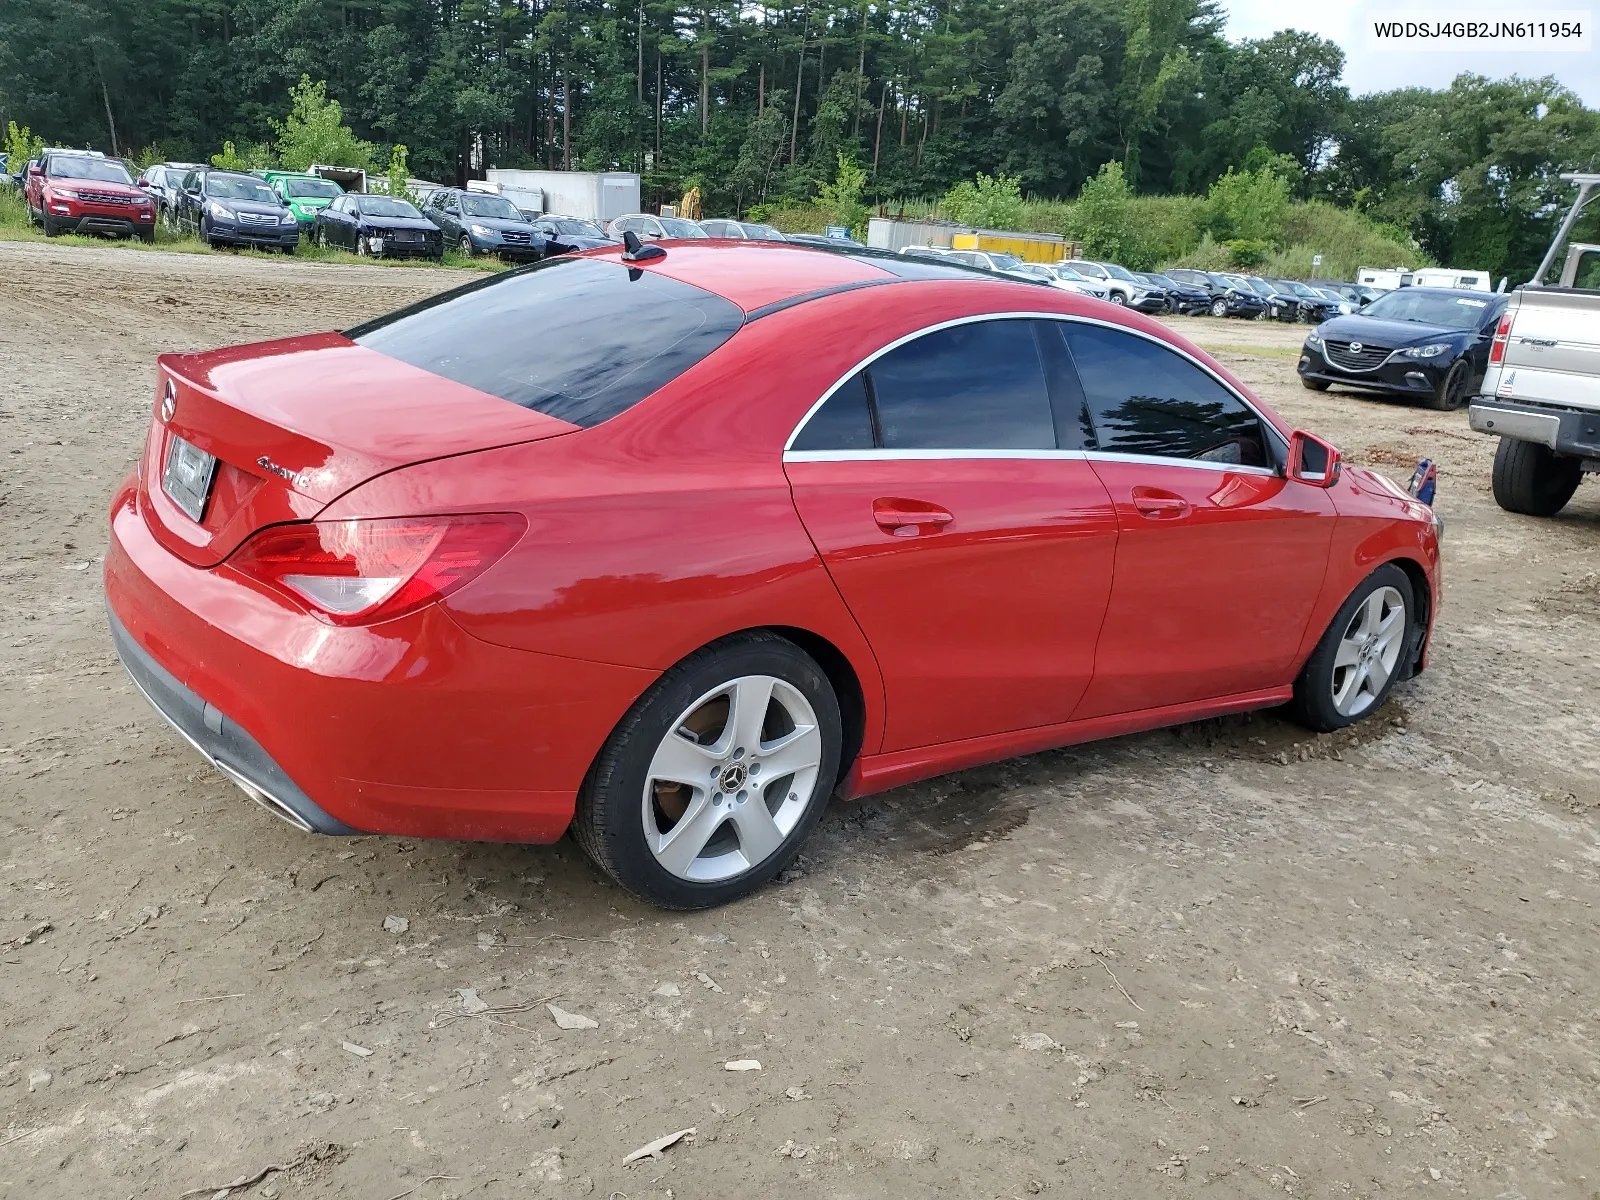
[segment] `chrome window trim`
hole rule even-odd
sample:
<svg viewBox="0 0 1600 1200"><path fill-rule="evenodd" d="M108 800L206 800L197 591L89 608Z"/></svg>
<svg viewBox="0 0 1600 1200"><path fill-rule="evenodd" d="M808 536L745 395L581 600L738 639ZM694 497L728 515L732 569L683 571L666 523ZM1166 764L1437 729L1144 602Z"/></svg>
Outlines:
<svg viewBox="0 0 1600 1200"><path fill-rule="evenodd" d="M858 362L831 385L800 419L783 445L783 462L884 460L894 458L950 459L959 458L1088 458L1149 463L1159 465L1185 465L1205 469L1277 475L1280 470L1197 460L1104 451L1048 450L967 450L957 449L915 450L795 451L791 447L812 418L843 385L879 358L920 337L949 328L990 320L1042 320L1095 325L1137 337L1175 354L1204 372L1259 420L1268 440L1286 452L1287 440L1247 397L1243 396L1211 367L1181 348L1155 336L1111 320L1037 311L1007 311L971 315L932 324L897 338Z"/></svg>
<svg viewBox="0 0 1600 1200"><path fill-rule="evenodd" d="M1083 460L1091 456L1092 451L1048 449L985 449L979 450L934 448L928 449L814 450L786 451L784 462L902 461L977 460Z"/></svg>

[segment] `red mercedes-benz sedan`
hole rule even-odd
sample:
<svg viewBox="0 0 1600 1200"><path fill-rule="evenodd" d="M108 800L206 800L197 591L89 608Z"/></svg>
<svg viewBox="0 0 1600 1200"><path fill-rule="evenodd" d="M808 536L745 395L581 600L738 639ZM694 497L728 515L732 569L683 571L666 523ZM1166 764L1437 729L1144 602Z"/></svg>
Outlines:
<svg viewBox="0 0 1600 1200"><path fill-rule="evenodd" d="M1104 303L933 261L771 244L703 242L598 250L492 276L354 329L163 359L143 461L113 499L105 582L117 652L143 693L205 756L265 806L307 831L549 842L568 830L615 881L653 903L684 908L720 903L757 887L790 861L828 803L1014 754L1283 703L1313 729L1332 730L1374 712L1394 684L1421 669L1439 596L1439 533L1429 508L1285 423L1217 363L1160 324Z"/></svg>

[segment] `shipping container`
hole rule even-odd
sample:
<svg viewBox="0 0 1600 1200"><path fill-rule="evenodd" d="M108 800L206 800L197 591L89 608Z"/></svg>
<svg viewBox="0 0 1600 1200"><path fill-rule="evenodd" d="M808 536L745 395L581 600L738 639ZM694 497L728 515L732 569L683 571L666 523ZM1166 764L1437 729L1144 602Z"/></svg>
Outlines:
<svg viewBox="0 0 1600 1200"><path fill-rule="evenodd" d="M1030 263L1053 264L1074 256L1073 249L1061 235L987 230L968 230L955 235L951 244L954 249L977 250L1010 254Z"/></svg>

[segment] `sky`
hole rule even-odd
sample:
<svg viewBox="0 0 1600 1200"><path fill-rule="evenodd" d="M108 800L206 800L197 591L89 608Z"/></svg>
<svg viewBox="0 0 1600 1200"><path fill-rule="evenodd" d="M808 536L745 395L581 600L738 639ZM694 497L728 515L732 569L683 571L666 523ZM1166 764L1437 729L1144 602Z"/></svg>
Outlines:
<svg viewBox="0 0 1600 1200"><path fill-rule="evenodd" d="M1227 17L1226 34L1232 40L1263 37L1286 27L1311 32L1338 43L1347 52L1344 81L1354 95L1408 86L1446 87L1457 74L1467 70L1494 78L1515 74L1527 77L1553 76L1580 96L1588 107L1600 109L1600 48L1600 39L1590 39L1589 18L1600 13L1600 4L1587 11L1581 7L1593 0L1561 0L1548 4L1518 0L1328 0L1285 5L1284 0L1220 0ZM1371 44L1370 21L1395 17L1403 9L1444 20L1479 19L1524 21L1545 14L1582 18L1584 39L1590 48L1576 52L1545 52L1524 49L1454 50L1375 49Z"/></svg>

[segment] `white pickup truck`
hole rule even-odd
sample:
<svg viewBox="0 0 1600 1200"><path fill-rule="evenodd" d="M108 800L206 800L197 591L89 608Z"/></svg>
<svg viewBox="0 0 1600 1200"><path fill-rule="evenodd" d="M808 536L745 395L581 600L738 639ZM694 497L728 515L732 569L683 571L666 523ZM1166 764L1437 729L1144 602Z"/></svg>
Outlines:
<svg viewBox="0 0 1600 1200"><path fill-rule="evenodd" d="M1585 473L1600 473L1600 244L1569 243L1575 225L1592 198L1600 194L1600 174L1563 174L1579 191L1533 279L1513 292L1495 333L1480 394L1469 407L1472 429L1501 437L1493 467L1493 495L1506 511L1545 517L1554 516L1569 502ZM1557 284L1544 283L1563 246L1567 251Z"/></svg>

